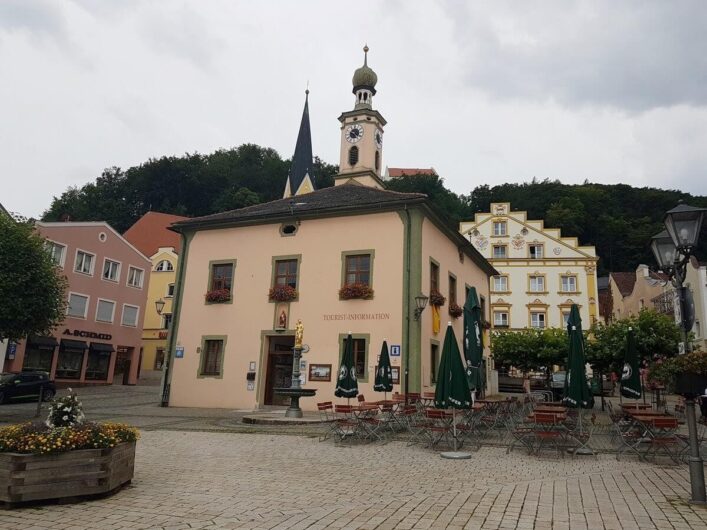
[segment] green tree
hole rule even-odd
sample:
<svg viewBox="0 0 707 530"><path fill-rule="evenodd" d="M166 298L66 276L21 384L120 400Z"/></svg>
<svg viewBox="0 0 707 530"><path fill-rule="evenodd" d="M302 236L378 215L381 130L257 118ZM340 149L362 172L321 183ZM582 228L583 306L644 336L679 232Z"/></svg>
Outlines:
<svg viewBox="0 0 707 530"><path fill-rule="evenodd" d="M515 367L525 374L531 371L544 371L548 376L551 372L553 365L565 365L568 353L568 340L567 333L562 328L541 330L533 329L527 329L508 331L496 331L492 332L490 348L496 362L502 364Z"/></svg>
<svg viewBox="0 0 707 530"><path fill-rule="evenodd" d="M28 222L17 222L0 214L0 301L0 338L16 340L35 334L47 334L65 319L65 293L67 285L66 278L59 273L45 247L45 241Z"/></svg>
<svg viewBox="0 0 707 530"><path fill-rule="evenodd" d="M215 201L214 208L217 212L233 210L257 204L260 202L259 196L255 193L244 187L237 189L233 188L227 191Z"/></svg>

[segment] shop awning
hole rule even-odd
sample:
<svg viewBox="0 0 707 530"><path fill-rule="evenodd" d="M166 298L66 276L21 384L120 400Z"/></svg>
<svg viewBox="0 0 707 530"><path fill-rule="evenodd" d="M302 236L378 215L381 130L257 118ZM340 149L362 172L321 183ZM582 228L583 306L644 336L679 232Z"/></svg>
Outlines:
<svg viewBox="0 0 707 530"><path fill-rule="evenodd" d="M108 353L115 351L112 345L111 344L99 343L92 342L90 345L90 349L93 351L110 354Z"/></svg>
<svg viewBox="0 0 707 530"><path fill-rule="evenodd" d="M37 348L44 349L51 349L55 348L58 344L57 340L53 337L30 336L28 342L33 346Z"/></svg>
<svg viewBox="0 0 707 530"><path fill-rule="evenodd" d="M82 341L73 340L67 339L61 339L61 345L63 349L84 350L87 348L86 342Z"/></svg>

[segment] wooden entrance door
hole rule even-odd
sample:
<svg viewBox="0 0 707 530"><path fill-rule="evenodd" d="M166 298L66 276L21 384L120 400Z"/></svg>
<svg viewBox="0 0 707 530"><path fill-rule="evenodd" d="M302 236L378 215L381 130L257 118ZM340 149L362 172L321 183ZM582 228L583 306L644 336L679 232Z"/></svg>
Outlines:
<svg viewBox="0 0 707 530"><path fill-rule="evenodd" d="M279 387L290 387L291 381L293 353L278 352L274 352L269 355L268 369L266 379L265 405L269 405L284 406L289 405L289 399L288 397L275 394L273 389Z"/></svg>

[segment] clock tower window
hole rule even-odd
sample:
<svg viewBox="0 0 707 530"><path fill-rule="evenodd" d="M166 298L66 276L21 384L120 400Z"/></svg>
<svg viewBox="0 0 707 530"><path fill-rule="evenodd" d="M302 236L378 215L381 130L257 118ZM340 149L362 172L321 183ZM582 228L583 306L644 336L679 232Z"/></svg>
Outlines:
<svg viewBox="0 0 707 530"><path fill-rule="evenodd" d="M359 151L357 146L352 146L349 150L349 154L348 158L349 164L350 166L354 166L357 164L359 157Z"/></svg>
<svg viewBox="0 0 707 530"><path fill-rule="evenodd" d="M376 151L375 154L375 158L374 162L375 164L375 169L377 170L379 169L380 161L380 155L379 151Z"/></svg>

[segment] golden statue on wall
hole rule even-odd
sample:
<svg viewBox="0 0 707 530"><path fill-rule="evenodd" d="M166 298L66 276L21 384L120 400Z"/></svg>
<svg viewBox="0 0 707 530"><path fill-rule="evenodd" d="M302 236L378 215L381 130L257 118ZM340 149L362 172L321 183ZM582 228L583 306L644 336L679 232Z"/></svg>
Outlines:
<svg viewBox="0 0 707 530"><path fill-rule="evenodd" d="M304 328L302 323L301 320L298 320L296 325L295 332L295 348L301 349L303 344L303 334Z"/></svg>

